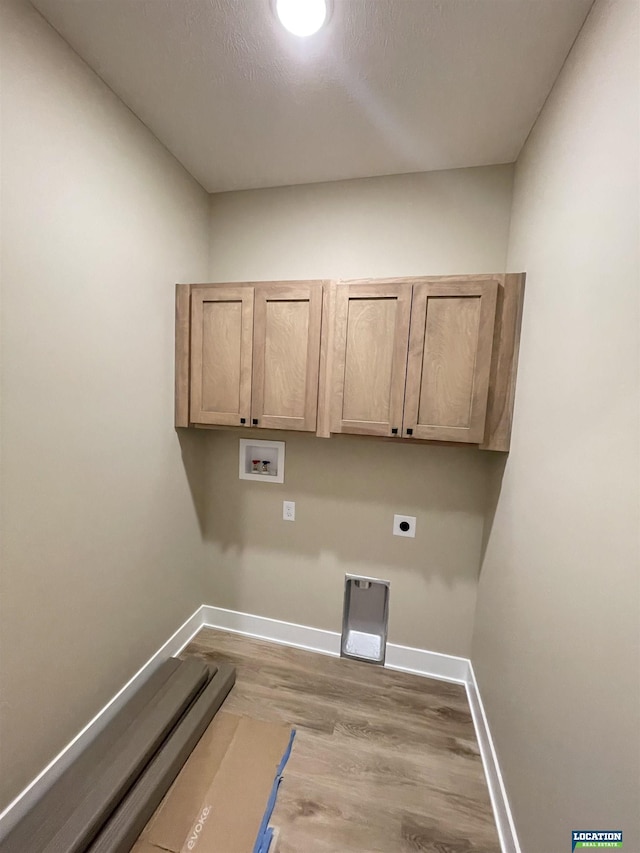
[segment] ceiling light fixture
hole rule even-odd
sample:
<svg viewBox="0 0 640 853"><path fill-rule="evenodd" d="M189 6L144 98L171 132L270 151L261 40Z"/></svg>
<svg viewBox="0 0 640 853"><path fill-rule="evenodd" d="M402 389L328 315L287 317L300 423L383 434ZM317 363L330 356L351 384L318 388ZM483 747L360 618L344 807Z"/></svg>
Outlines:
<svg viewBox="0 0 640 853"><path fill-rule="evenodd" d="M284 27L291 33L300 37L307 37L319 31L326 22L328 17L327 0L275 0L275 8L277 16Z"/></svg>

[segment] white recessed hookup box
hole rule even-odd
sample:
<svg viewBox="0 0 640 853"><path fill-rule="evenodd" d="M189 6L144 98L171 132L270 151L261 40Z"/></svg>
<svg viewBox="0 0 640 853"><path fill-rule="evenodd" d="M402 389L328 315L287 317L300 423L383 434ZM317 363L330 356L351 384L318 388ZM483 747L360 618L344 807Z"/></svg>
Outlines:
<svg viewBox="0 0 640 853"><path fill-rule="evenodd" d="M239 479L259 481L267 483L284 483L285 459L285 442L277 441L255 439L240 439L239 456Z"/></svg>

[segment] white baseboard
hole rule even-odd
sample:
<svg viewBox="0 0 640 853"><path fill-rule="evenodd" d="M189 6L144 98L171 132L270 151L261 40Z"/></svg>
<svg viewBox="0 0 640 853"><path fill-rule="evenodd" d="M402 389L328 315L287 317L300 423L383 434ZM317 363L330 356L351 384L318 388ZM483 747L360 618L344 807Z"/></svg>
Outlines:
<svg viewBox="0 0 640 853"><path fill-rule="evenodd" d="M263 639L271 642L333 656L339 656L341 635L337 632L314 628L211 606L204 606L203 626L229 631L256 639ZM464 658L388 643L385 666L391 669L463 684L467 682L469 661Z"/></svg>
<svg viewBox="0 0 640 853"><path fill-rule="evenodd" d="M20 819L73 762L86 746L108 723L126 703L146 679L167 659L180 653L204 625L202 605L191 615L163 645L87 724L0 814L0 839L6 836Z"/></svg>
<svg viewBox="0 0 640 853"><path fill-rule="evenodd" d="M275 643L332 656L340 656L340 637L338 633L226 609L212 606L203 605L203 626L227 631L256 639L262 639Z"/></svg>
<svg viewBox="0 0 640 853"><path fill-rule="evenodd" d="M473 668L471 661L469 661L466 690L479 746L501 845L502 853L521 853L517 834L495 748Z"/></svg>
<svg viewBox="0 0 640 853"><path fill-rule="evenodd" d="M446 681L465 684L467 676L469 663L468 659L400 645L388 643L385 664L386 668Z"/></svg>
<svg viewBox="0 0 640 853"><path fill-rule="evenodd" d="M0 815L0 838L4 837L44 792L66 770L88 743L115 715L137 689L164 660L180 653L203 626L336 657L340 655L340 633L329 631L202 604L73 739L9 805ZM521 853L498 761L471 662L464 658L388 643L385 666L390 669L465 685L482 759L503 853Z"/></svg>

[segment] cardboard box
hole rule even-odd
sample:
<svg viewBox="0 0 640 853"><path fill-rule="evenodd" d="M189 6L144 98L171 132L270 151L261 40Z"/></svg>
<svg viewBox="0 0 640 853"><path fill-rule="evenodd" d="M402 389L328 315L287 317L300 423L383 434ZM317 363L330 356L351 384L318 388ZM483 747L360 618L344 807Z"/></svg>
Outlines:
<svg viewBox="0 0 640 853"><path fill-rule="evenodd" d="M218 712L134 847L132 853L236 853L252 853L261 822L269 799L277 769L288 744L291 730L287 726L257 721L223 712Z"/></svg>

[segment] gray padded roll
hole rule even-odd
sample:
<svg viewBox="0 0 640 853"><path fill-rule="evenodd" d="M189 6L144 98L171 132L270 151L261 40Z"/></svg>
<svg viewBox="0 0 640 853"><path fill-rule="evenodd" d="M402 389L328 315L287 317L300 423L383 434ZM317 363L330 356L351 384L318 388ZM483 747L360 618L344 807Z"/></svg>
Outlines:
<svg viewBox="0 0 640 853"><path fill-rule="evenodd" d="M222 663L213 678L198 697L149 765L112 815L86 853L128 853L187 759L235 683L235 668Z"/></svg>
<svg viewBox="0 0 640 853"><path fill-rule="evenodd" d="M76 801L72 812L53 835L49 836L41 848L33 848L48 853L83 853L115 808L146 766L189 705L209 679L209 669L201 662L191 658L184 661L161 688L152 703L145 707L136 720L118 739L111 751L95 768L93 783L85 788Z"/></svg>
<svg viewBox="0 0 640 853"><path fill-rule="evenodd" d="M113 746L149 703L153 702L159 690L180 665L180 661L171 657L161 664L96 736L87 744L71 765L49 784L29 811L0 836L0 853L22 853L40 850L34 843L34 838L40 837L41 845L47 837L39 832L55 832L59 822L69 813L76 799L91 782L93 769L111 752Z"/></svg>
<svg viewBox="0 0 640 853"><path fill-rule="evenodd" d="M97 751L90 764L85 754L81 758L85 773L74 778L74 784L65 786L64 800L57 792L58 809L36 810L38 821L31 819L28 837L20 832L21 843L14 831L0 845L0 853L83 853L102 826L153 756L168 734L209 679L209 669L196 659L167 664L168 677L161 683L156 682L156 690L150 694L146 691L146 702L135 701L136 713L127 715L127 722L119 728L116 736L108 742L101 738L101 751Z"/></svg>

